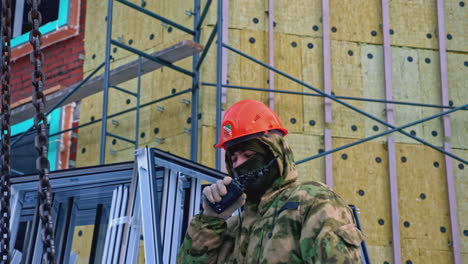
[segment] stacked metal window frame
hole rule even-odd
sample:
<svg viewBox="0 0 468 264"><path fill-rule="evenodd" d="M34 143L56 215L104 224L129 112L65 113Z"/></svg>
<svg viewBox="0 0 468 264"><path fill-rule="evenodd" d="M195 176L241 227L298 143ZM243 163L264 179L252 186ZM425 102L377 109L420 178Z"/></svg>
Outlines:
<svg viewBox="0 0 468 264"><path fill-rule="evenodd" d="M398 197L397 173L396 166L395 139L390 135L387 137L388 157L389 180L392 227L393 254L394 262L399 264L401 261L400 229ZM388 0L382 0L381 3L382 8L383 36L384 67L385 93L385 99L389 101L393 100L392 71L391 43L390 40L390 29L389 6ZM394 117L393 104L387 103L385 107L387 122L392 125L394 125Z"/></svg>
<svg viewBox="0 0 468 264"><path fill-rule="evenodd" d="M452 159L449 156L445 155L445 164L448 193L449 208L452 237L452 246L455 264L461 264L462 262L460 244L460 236L458 223L457 208L455 193L455 188ZM445 29L445 24L444 5L445 1L441 0L437 0L437 5L438 37L440 72L442 105L449 106L449 97L448 90L449 86L448 81L447 60L447 56L445 38L446 34ZM444 149L447 153L451 151L451 146L448 140L451 136L451 123L449 114L442 116L444 136Z"/></svg>
<svg viewBox="0 0 468 264"><path fill-rule="evenodd" d="M90 224L89 219L93 222L93 218L88 216L89 211L82 215L79 211L75 203L81 203L83 208L87 205L103 203L108 200L109 206L111 197L107 197L107 191L117 187L122 184L129 184L131 179L132 171L132 163L110 165L101 167L92 167L79 169L51 172L50 177L53 188L55 204L53 208L57 211L54 215L55 219L56 241L57 256L60 257L61 263L68 263L70 256L73 237L73 231L76 225ZM12 212L12 225L10 229L12 234L11 244L18 240L18 226L20 222L28 221L24 247L23 252L23 261L26 263L40 263L42 246L40 231L40 227L32 214L37 214L37 175L25 175L12 178L12 189L14 205ZM86 217L85 222L80 222L79 217ZM89 263L100 263L99 260L94 260ZM96 256L100 256L101 252L97 252ZM97 248L103 248L98 243ZM104 194L102 190L107 190ZM105 209L103 215L105 219Z"/></svg>
<svg viewBox="0 0 468 264"><path fill-rule="evenodd" d="M123 224L127 223L125 215L126 213L126 208L128 201L128 187L121 185L118 188L114 189L113 193L109 219L104 248L104 252L102 260L102 263L116 263L119 258L120 246L122 239Z"/></svg>
<svg viewBox="0 0 468 264"><path fill-rule="evenodd" d="M148 263L163 263L163 256L160 225L160 206L157 200L155 189L156 189L155 182L155 168L153 159L151 157L149 149L145 148L136 150L136 160L138 175L137 174L138 182L138 189L139 197L137 198L140 205L140 212L135 212L135 214L141 214L141 218L144 240L144 247L145 261Z"/></svg>
<svg viewBox="0 0 468 264"><path fill-rule="evenodd" d="M136 263L138 256L138 250L140 245L141 223L140 202L139 197L140 197L138 185L138 177L135 177L136 173L133 178L132 185L132 190L130 193L129 211L128 215L130 218L129 222L125 231L124 238L121 249L121 260L124 259L123 263Z"/></svg>

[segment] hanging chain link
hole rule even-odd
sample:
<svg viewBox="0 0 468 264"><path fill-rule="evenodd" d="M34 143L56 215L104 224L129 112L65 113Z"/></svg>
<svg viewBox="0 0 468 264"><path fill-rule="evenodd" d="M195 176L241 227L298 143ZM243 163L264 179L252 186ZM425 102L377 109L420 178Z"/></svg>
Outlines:
<svg viewBox="0 0 468 264"><path fill-rule="evenodd" d="M43 255L43 263L55 263L54 257L55 251L52 210L53 202L51 187L49 180L48 140L48 125L47 118L45 114L45 106L46 100L44 92L44 86L45 76L42 70L44 56L41 50L42 40L42 35L39 30L42 20L41 14L39 10L40 0L27 0L28 4L31 8L28 14L28 19L32 26L32 30L30 34L29 41L33 48L33 52L30 55L31 62L34 66L34 70L32 76L32 84L34 87L34 91L32 99L33 104L36 110L36 114L34 120L34 125L37 130L37 134L35 138L35 147L38 152L38 157L36 161L36 167L38 171L40 179L39 184L39 199L40 201L39 210L42 226L42 239L44 248Z"/></svg>
<svg viewBox="0 0 468 264"><path fill-rule="evenodd" d="M1 247L0 251L1 259L1 263L10 263L9 247L10 241L10 206L11 190L10 175L11 171L10 166L10 101L11 47L11 30L12 26L11 19L11 0L2 0L1 29L2 35L0 36L2 48L1 73L1 144L1 201L1 207L0 212L1 216L0 223Z"/></svg>

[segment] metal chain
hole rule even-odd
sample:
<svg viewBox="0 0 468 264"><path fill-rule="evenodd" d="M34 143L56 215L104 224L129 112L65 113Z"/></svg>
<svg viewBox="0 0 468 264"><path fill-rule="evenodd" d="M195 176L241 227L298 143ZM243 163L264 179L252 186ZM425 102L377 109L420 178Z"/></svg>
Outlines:
<svg viewBox="0 0 468 264"><path fill-rule="evenodd" d="M0 126L1 132L1 148L0 152L1 156L1 197L0 222L1 250L0 248L1 263L10 263L11 258L9 252L10 236L11 236L9 227L10 223L10 206L11 190L10 175L11 171L10 164L10 110L10 94L11 52L11 30L12 26L11 19L11 0L2 0L1 29L1 50L2 54L1 67L1 122Z"/></svg>
<svg viewBox="0 0 468 264"><path fill-rule="evenodd" d="M37 130L37 134L35 138L35 147L38 152L38 157L36 161L36 167L40 176L39 185L39 198L40 202L39 209L39 213L42 225L42 240L44 249L43 254L43 263L55 263L54 257L55 251L52 210L53 202L51 187L49 179L48 140L48 125L47 118L45 114L45 106L46 100L44 92L44 86L45 76L42 70L44 56L41 50L42 40L42 35L39 30L42 20L41 14L39 10L40 0L27 0L31 9L28 14L28 19L32 26L32 30L30 34L29 41L33 48L33 52L30 55L31 62L34 66L34 70L32 76L32 83L34 90L32 101L36 110L36 114L34 120L34 125Z"/></svg>

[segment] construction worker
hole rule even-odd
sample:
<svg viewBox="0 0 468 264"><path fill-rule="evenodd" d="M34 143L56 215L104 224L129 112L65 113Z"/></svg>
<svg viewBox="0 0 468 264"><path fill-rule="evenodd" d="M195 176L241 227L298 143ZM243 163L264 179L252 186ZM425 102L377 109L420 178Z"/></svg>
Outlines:
<svg viewBox="0 0 468 264"><path fill-rule="evenodd" d="M298 175L293 158L293 153L284 138L288 133L274 112L261 102L254 100L243 100L230 107L223 117L220 141L215 147L226 149L225 161L227 170L230 176L236 175L239 179L253 171L257 171L268 163L272 164L265 173L260 173L256 179L246 187L245 192L222 212L218 214L211 205L222 202L223 197L228 196L228 186L234 179L228 177L204 188L203 212L192 219L178 256L178 263L361 263L360 247L363 237L355 224L352 212L345 201L324 184L316 182L301 183L297 181ZM242 213L231 215L244 205Z"/></svg>

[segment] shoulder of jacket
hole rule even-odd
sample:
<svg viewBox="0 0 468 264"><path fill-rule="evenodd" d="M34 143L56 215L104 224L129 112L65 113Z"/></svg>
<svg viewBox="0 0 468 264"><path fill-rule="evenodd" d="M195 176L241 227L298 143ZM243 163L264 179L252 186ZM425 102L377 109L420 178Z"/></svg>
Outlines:
<svg viewBox="0 0 468 264"><path fill-rule="evenodd" d="M290 186L286 191L282 193L280 199L283 201L292 201L299 202L303 207L307 207L314 206L320 203L326 203L330 202L337 205L341 205L345 206L346 204L340 196L334 192L331 188L324 184L319 182L311 181L306 182L297 182Z"/></svg>

